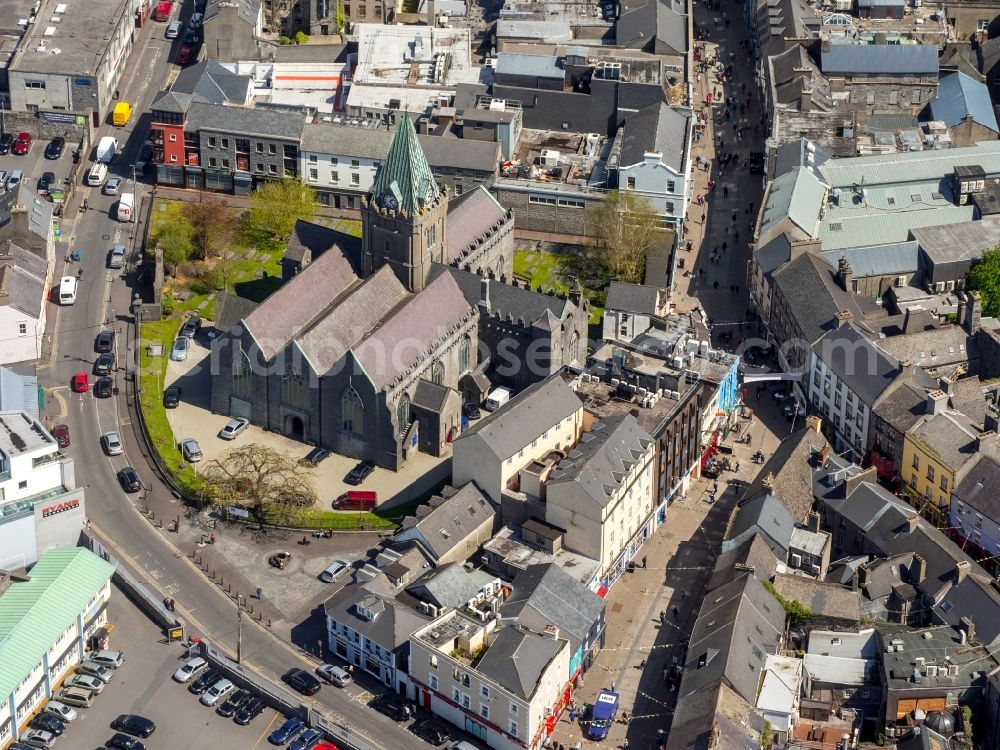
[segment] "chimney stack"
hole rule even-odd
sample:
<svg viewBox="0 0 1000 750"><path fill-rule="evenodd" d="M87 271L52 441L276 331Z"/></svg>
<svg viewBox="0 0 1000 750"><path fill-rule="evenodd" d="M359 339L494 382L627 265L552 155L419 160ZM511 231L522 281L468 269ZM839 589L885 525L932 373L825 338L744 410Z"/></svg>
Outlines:
<svg viewBox="0 0 1000 750"><path fill-rule="evenodd" d="M926 413L929 415L937 415L943 413L947 407L948 401L948 396L939 388L928 393L926 403Z"/></svg>
<svg viewBox="0 0 1000 750"><path fill-rule="evenodd" d="M487 277L481 277L480 294L480 298L479 305L484 311L488 313L490 309L490 279Z"/></svg>
<svg viewBox="0 0 1000 750"><path fill-rule="evenodd" d="M868 482L873 484L876 483L876 468L873 466L849 475L844 481L845 489L845 497L849 497L853 492L861 483Z"/></svg>
<svg viewBox="0 0 1000 750"><path fill-rule="evenodd" d="M956 585L963 582L971 570L971 563L965 559L956 563L955 574L955 581Z"/></svg>
<svg viewBox="0 0 1000 750"><path fill-rule="evenodd" d="M814 431L818 434L822 433L821 432L821 426L822 422L821 418L815 415L810 415L805 418L805 422L806 426Z"/></svg>
<svg viewBox="0 0 1000 750"><path fill-rule="evenodd" d="M819 467L822 468L826 463L829 459L831 452L831 447L829 443L825 443L819 454Z"/></svg>
<svg viewBox="0 0 1000 750"><path fill-rule="evenodd" d="M926 561L920 554L914 554L912 563L910 567L910 582L914 584L918 584L924 581L926 574Z"/></svg>
<svg viewBox="0 0 1000 750"><path fill-rule="evenodd" d="M965 636L965 642L970 644L975 642L976 630L975 625L969 617L962 617L960 620L959 629Z"/></svg>
<svg viewBox="0 0 1000 750"><path fill-rule="evenodd" d="M847 310L842 310L835 313L834 318L838 329L847 325L853 318L853 316L851 312Z"/></svg>
<svg viewBox="0 0 1000 750"><path fill-rule="evenodd" d="M996 443L997 433L994 431L984 431L977 434L975 442L976 444L976 453L981 452L991 445Z"/></svg>
<svg viewBox="0 0 1000 750"><path fill-rule="evenodd" d="M852 293L852 285L853 273L852 268L846 257L842 256L839 260L838 265L837 278L840 286L846 293Z"/></svg>
<svg viewBox="0 0 1000 750"><path fill-rule="evenodd" d="M904 525L904 529L906 533L914 533L919 526L919 515L915 513L909 516L908 516Z"/></svg>
<svg viewBox="0 0 1000 750"><path fill-rule="evenodd" d="M966 303L964 320L959 320L968 335L974 335L979 328L982 314L982 303L980 294L976 291L966 291Z"/></svg>
<svg viewBox="0 0 1000 750"><path fill-rule="evenodd" d="M817 533L820 531L820 514L815 511L811 511L807 517L807 527L810 532Z"/></svg>

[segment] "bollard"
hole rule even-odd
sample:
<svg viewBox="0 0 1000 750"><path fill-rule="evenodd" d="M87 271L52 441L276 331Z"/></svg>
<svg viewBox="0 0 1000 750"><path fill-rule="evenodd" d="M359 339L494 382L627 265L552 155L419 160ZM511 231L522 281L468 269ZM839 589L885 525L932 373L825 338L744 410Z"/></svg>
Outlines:
<svg viewBox="0 0 1000 750"><path fill-rule="evenodd" d="M230 583L227 587L227 592L231 592L231 585ZM238 597L238 594L237 595Z"/></svg>

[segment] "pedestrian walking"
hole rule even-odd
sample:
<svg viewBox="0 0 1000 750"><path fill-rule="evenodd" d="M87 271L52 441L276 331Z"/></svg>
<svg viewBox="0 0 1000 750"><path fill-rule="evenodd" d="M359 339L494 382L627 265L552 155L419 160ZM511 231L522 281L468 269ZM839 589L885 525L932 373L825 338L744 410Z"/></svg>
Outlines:
<svg viewBox="0 0 1000 750"><path fill-rule="evenodd" d="M643 569L646 569L647 565L647 560L646 556L643 556L641 560Z"/></svg>
<svg viewBox="0 0 1000 750"><path fill-rule="evenodd" d="M679 609L675 606L672 611L673 617L676 621L679 615Z"/></svg>

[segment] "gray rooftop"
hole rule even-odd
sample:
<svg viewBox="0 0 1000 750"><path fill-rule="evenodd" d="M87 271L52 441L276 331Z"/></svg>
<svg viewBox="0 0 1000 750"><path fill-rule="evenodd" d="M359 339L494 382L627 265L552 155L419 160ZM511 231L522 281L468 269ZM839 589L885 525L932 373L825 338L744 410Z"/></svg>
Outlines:
<svg viewBox="0 0 1000 750"><path fill-rule="evenodd" d="M975 337L969 336L960 325L946 325L941 327L888 337L877 341L877 346L897 361L907 361L930 370L940 365L952 365L958 362L968 362L970 358L978 358L978 348Z"/></svg>
<svg viewBox="0 0 1000 750"><path fill-rule="evenodd" d="M608 288L605 309L635 314L651 316L657 314L660 290L655 287L643 285L612 281Z"/></svg>
<svg viewBox="0 0 1000 750"><path fill-rule="evenodd" d="M513 320L529 326L549 315L560 321L569 313L567 300L551 295L503 283L490 279L487 283L489 291L488 313L505 319L509 316ZM432 278L445 272L453 277L465 296L470 305L478 305L481 299L481 278L478 274L451 267L437 265L432 271Z"/></svg>
<svg viewBox="0 0 1000 750"><path fill-rule="evenodd" d="M976 457L974 462L954 489L953 498L980 512L984 517L1000 522L1000 492L996 492L1000 484L1000 461L990 456L981 455Z"/></svg>
<svg viewBox="0 0 1000 750"><path fill-rule="evenodd" d="M939 414L925 416L909 432L914 438L935 451L939 460L945 465L956 471L965 465L978 452L977 443L978 428L964 415L955 411L947 410Z"/></svg>
<svg viewBox="0 0 1000 750"><path fill-rule="evenodd" d="M39 414L39 400L38 379L33 367L23 372L19 372L9 367L0 367L0 412L25 412L33 419L37 419Z"/></svg>
<svg viewBox="0 0 1000 750"><path fill-rule="evenodd" d="M301 139L305 125L305 113L259 107L227 106L201 102L192 102L187 112L186 129L191 132L207 130L225 134L247 135L287 140L297 142Z"/></svg>
<svg viewBox="0 0 1000 750"><path fill-rule="evenodd" d="M559 628L560 636L568 638L573 651L590 636L593 628L604 616L605 602L586 586L576 580L562 568L554 563L531 565L516 576L511 585L511 592L498 613L504 617L516 618L519 623L539 632L550 624Z"/></svg>
<svg viewBox="0 0 1000 750"><path fill-rule="evenodd" d="M440 608L461 609L476 598L480 591L481 586L470 573L460 563L452 563L432 570L407 587L407 591L417 598L431 603Z"/></svg>
<svg viewBox="0 0 1000 750"><path fill-rule="evenodd" d="M782 441L748 486L743 499L755 498L764 491L764 481L769 478L772 493L788 510L794 522L799 523L804 522L813 505L812 485L810 476L820 451L827 445L826 437L810 428L805 426Z"/></svg>
<svg viewBox="0 0 1000 750"><path fill-rule="evenodd" d="M821 53L821 65L824 75L938 75L938 51L936 45L909 44L891 45L855 44L838 44L834 43Z"/></svg>
<svg viewBox="0 0 1000 750"><path fill-rule="evenodd" d="M1000 217L987 217L977 221L972 221L913 229L910 233L921 249L935 264L940 263L980 259L985 251L995 247L1000 237Z"/></svg>
<svg viewBox="0 0 1000 750"><path fill-rule="evenodd" d="M775 589L784 599L802 602L815 616L860 622L861 618L861 592L838 584L822 581L802 575L787 573L776 573L774 580Z"/></svg>
<svg viewBox="0 0 1000 750"><path fill-rule="evenodd" d="M224 3L237 5L239 18L249 25L254 26L260 14L261 4L261 0L207 0L205 14L205 22L208 23L217 17L220 5Z"/></svg>
<svg viewBox="0 0 1000 750"><path fill-rule="evenodd" d="M438 560L486 522L491 522L497 513L474 484L468 483L456 492L445 497L435 495L428 503L426 512L416 517L407 517L404 521L400 533L404 533L411 528L416 529L428 547L431 555Z"/></svg>
<svg viewBox="0 0 1000 750"><path fill-rule="evenodd" d="M251 300L231 294L225 294L220 297L219 305L217 305L214 324L216 331L221 334L227 332L236 324L250 315L259 304Z"/></svg>
<svg viewBox="0 0 1000 750"><path fill-rule="evenodd" d="M348 583L322 604L324 612L331 619L362 635L387 650L392 651L406 644L413 633L428 622L430 618L419 611L417 599L403 592L393 592L392 587L388 585L384 575L374 581ZM366 610L374 612L377 616L373 619L362 614L359 605Z"/></svg>
<svg viewBox="0 0 1000 750"><path fill-rule="evenodd" d="M820 254L836 268L841 258L846 259L850 265L855 278L863 278L883 275L887 276L912 274L922 269L918 242L913 240L903 242L827 251Z"/></svg>
<svg viewBox="0 0 1000 750"><path fill-rule="evenodd" d="M726 552L738 546L754 534L760 534L765 540L779 559L784 560L787 554L794 529L795 521L784 505L769 492L765 491L755 497L740 503L722 546L722 551Z"/></svg>
<svg viewBox="0 0 1000 750"><path fill-rule="evenodd" d="M683 173L686 165L689 128L691 121L691 111L673 107L662 102L649 105L637 112L626 116L619 164L623 167L643 163L645 153L659 153L661 161L677 173Z"/></svg>
<svg viewBox="0 0 1000 750"><path fill-rule="evenodd" d="M847 385L869 408L900 373L899 362L874 345L852 322L827 333L814 344L812 351Z"/></svg>
<svg viewBox="0 0 1000 750"><path fill-rule="evenodd" d="M477 671L499 684L512 693L524 699L530 699L536 692L539 681L551 663L563 649L568 648L567 641L510 626L502 628L477 666Z"/></svg>
<svg viewBox="0 0 1000 750"><path fill-rule="evenodd" d="M247 75L238 75L212 59L207 59L182 69L168 90L159 93L151 105L151 110L185 113L193 102L221 104L234 103L240 105L247 104L252 87L252 78Z"/></svg>
<svg viewBox="0 0 1000 750"><path fill-rule="evenodd" d="M505 75L524 76L544 78L552 78L562 80L565 74L558 57L547 55L536 55L502 52L498 55L495 69L496 75L501 76Z"/></svg>
<svg viewBox="0 0 1000 750"><path fill-rule="evenodd" d="M496 227L507 223L513 216L512 212L502 206L484 185L481 185L449 200L447 222L448 262L460 261L464 252L479 245L481 241L496 231Z"/></svg>
<svg viewBox="0 0 1000 750"><path fill-rule="evenodd" d="M0 416L0 452L9 458L47 448L55 448L56 444L54 439L45 431L40 423L23 412L2 412Z"/></svg>

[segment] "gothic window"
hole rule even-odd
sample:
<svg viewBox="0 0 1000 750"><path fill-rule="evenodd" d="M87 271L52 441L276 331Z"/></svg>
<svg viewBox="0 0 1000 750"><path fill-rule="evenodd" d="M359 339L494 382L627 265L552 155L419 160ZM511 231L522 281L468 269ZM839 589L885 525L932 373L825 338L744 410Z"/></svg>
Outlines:
<svg viewBox="0 0 1000 750"><path fill-rule="evenodd" d="M405 430L410 421L411 402L409 396L405 393L401 395L397 405L397 421L401 438Z"/></svg>
<svg viewBox="0 0 1000 750"><path fill-rule="evenodd" d="M426 237L426 244L428 248L433 248L435 244L436 240L436 225L432 225L427 228L425 233Z"/></svg>
<svg viewBox="0 0 1000 750"><path fill-rule="evenodd" d="M430 379L434 384L441 385L443 384L444 376L444 366L438 359L432 363L431 370Z"/></svg>
<svg viewBox="0 0 1000 750"><path fill-rule="evenodd" d="M252 397L252 370L248 356L240 347L236 353L233 365L232 381L233 395L248 399Z"/></svg>
<svg viewBox="0 0 1000 750"><path fill-rule="evenodd" d="M306 377L302 374L293 372L283 376L281 381L282 393L282 401L291 406L307 409L311 407L310 391L308 385Z"/></svg>
<svg viewBox="0 0 1000 750"><path fill-rule="evenodd" d="M471 337L465 336L460 344L459 355L459 371L462 373L468 372L470 368L471 340Z"/></svg>
<svg viewBox="0 0 1000 750"><path fill-rule="evenodd" d="M574 331L571 338L569 354L570 356L569 363L576 363L579 359L579 351L580 337L578 331Z"/></svg>
<svg viewBox="0 0 1000 750"><path fill-rule="evenodd" d="M364 408L363 403L360 397L352 387L348 387L344 391L341 404L342 414L342 427L344 431L359 436L364 435Z"/></svg>

